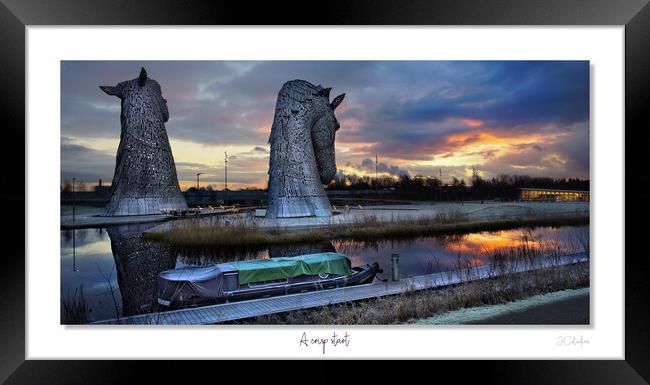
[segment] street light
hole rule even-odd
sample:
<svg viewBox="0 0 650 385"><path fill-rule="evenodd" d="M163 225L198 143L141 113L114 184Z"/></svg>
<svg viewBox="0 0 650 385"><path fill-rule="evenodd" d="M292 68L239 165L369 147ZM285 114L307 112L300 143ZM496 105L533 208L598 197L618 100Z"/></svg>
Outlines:
<svg viewBox="0 0 650 385"><path fill-rule="evenodd" d="M225 156L225 187L224 191L225 195L224 198L224 205L227 205L227 196L228 192L227 181L228 183L227 173L228 167L227 169L228 163L228 156L227 152L224 152Z"/></svg>
<svg viewBox="0 0 650 385"><path fill-rule="evenodd" d="M198 173L196 174L197 180L197 185L196 187L198 193L199 190L199 179L200 175L204 174L202 173Z"/></svg>
<svg viewBox="0 0 650 385"><path fill-rule="evenodd" d="M378 194L378 154L376 154L375 158L375 172L375 190L377 196Z"/></svg>

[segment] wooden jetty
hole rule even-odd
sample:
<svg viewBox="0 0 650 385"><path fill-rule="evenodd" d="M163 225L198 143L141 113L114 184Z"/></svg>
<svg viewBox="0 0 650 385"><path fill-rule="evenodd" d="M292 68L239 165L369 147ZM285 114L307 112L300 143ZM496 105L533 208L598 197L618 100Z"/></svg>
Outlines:
<svg viewBox="0 0 650 385"><path fill-rule="evenodd" d="M349 287L244 301L146 314L94 322L97 325L115 324L136 325L200 325L213 324L297 310L306 309L403 293L441 287L518 272L522 272L583 262L587 262L589 258L585 252L562 256L551 260L520 262L499 268L487 265L402 279L397 281L389 281Z"/></svg>
<svg viewBox="0 0 650 385"><path fill-rule="evenodd" d="M93 215L77 215L73 222L71 214L61 218L61 222L60 226L62 230L71 229L92 228L138 224L160 222L165 222L178 219L195 218L236 213L240 212L240 207L229 206L228 207L206 208L193 208L174 210L161 210L161 214L138 215L106 216L97 214Z"/></svg>

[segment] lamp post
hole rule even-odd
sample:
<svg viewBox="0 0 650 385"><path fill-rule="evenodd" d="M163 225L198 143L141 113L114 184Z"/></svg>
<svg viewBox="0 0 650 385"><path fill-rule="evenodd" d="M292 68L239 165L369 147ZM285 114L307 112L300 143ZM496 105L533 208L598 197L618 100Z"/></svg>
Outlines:
<svg viewBox="0 0 650 385"><path fill-rule="evenodd" d="M76 207L75 185L76 177L73 177L72 180L72 201L73 205L72 214L72 218L73 222L75 221Z"/></svg>
<svg viewBox="0 0 650 385"><path fill-rule="evenodd" d="M376 170L375 177L375 187L376 195L378 195L378 154L376 154L375 159Z"/></svg>
<svg viewBox="0 0 650 385"><path fill-rule="evenodd" d="M228 205L227 204L228 185L227 187L228 178L227 174L228 168L228 157L227 152L224 152L225 156L225 183L224 194L225 192L224 201L224 205Z"/></svg>
<svg viewBox="0 0 650 385"><path fill-rule="evenodd" d="M202 173L198 173L196 174L197 180L197 186L196 184L197 193L199 190L199 182L200 178L199 180L200 175L204 174Z"/></svg>

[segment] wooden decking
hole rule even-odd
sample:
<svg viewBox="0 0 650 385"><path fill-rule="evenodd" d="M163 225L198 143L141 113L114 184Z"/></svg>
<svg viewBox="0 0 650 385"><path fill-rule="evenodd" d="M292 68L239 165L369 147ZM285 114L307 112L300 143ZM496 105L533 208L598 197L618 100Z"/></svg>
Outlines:
<svg viewBox="0 0 650 385"><path fill-rule="evenodd" d="M532 263L518 263L501 270L488 266L484 266L420 276L393 282L391 281L327 290L245 301L163 312L140 315L96 322L92 324L160 325L198 325L213 324L265 315L312 308L353 301L398 294L406 292L447 286L459 283L503 275L503 270L509 273L535 270L547 267L564 265L588 261L588 256L583 253L562 256L552 261L548 261Z"/></svg>
<svg viewBox="0 0 650 385"><path fill-rule="evenodd" d="M229 214L234 212L232 208L227 208L223 209L218 208L214 209L188 209L186 215L176 215L166 212L160 214L140 215L106 216L98 214L83 214L77 215L74 222L71 215L62 216L60 223L61 230L73 229L105 227L147 223L164 222L175 220L207 217L217 215Z"/></svg>

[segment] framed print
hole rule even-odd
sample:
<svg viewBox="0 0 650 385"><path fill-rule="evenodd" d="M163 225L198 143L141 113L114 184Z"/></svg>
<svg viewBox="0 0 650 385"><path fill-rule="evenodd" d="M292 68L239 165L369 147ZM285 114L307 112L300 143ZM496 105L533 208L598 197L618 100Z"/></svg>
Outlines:
<svg viewBox="0 0 650 385"><path fill-rule="evenodd" d="M2 8L4 114L11 130L6 143L24 142L25 175L21 179L12 145L4 153L11 187L5 193L11 230L18 231L19 201L24 201L25 244L8 237L12 250L4 271L2 379L9 383L122 383L126 360L161 359L435 359L439 365L477 365L477 379L510 383L647 383L646 271L635 250L645 209L641 116L646 98L648 7L644 1L546 4L531 2L407 3L397 11L389 2L339 4L325 10L305 26L300 15L267 6L254 16L237 5L64 2L60 4L6 1Z"/></svg>

